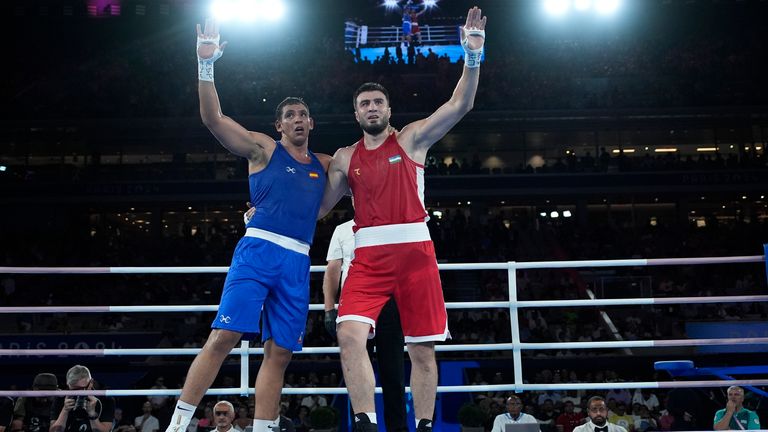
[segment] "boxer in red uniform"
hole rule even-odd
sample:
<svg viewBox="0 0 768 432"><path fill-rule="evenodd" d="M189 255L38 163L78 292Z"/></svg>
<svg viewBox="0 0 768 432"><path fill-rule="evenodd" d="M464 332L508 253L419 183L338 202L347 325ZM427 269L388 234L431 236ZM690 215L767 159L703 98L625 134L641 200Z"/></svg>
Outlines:
<svg viewBox="0 0 768 432"><path fill-rule="evenodd" d="M470 9L462 33L465 61L462 75L450 100L427 118L408 124L399 132L389 125L391 111L388 93L381 84L367 83L358 88L353 97L356 118L364 132L363 138L354 145L337 150L330 167L320 216L325 216L350 189L355 201L355 254L339 302L337 335L341 353L342 368L355 417L355 430L359 432L377 431L374 401L374 374L366 350L366 341L384 304L393 296L397 302L403 331L412 363L411 385L418 431L431 431L437 382L434 341L443 341L449 336L445 308L434 249L426 224L427 214L423 203L424 189L424 165L428 149L440 139L472 108L478 84L480 60L485 39L485 18L476 6Z"/></svg>

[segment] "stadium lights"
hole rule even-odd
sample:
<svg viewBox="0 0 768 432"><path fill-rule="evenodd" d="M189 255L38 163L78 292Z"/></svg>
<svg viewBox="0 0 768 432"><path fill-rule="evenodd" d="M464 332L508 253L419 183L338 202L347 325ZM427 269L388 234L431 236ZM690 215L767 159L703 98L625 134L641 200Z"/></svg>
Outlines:
<svg viewBox="0 0 768 432"><path fill-rule="evenodd" d="M0 165L0 172L5 172L7 169L7 167L3 165Z"/></svg>
<svg viewBox="0 0 768 432"><path fill-rule="evenodd" d="M595 10L599 13L605 15L609 15L615 13L619 9L621 1L619 0L595 0Z"/></svg>
<svg viewBox="0 0 768 432"><path fill-rule="evenodd" d="M253 22L258 20L273 21L279 20L285 15L286 9L285 5L282 1L256 0L215 0L211 6L212 15L220 22L236 20L246 22Z"/></svg>
<svg viewBox="0 0 768 432"><path fill-rule="evenodd" d="M570 6L570 0L544 0L544 7L545 11L551 15L556 16L560 16L565 14L569 10Z"/></svg>
<svg viewBox="0 0 768 432"><path fill-rule="evenodd" d="M579 12L586 12L593 10L599 15L607 16L615 14L621 6L623 0L541 0L545 11L550 15L555 16L561 16L566 14L572 8Z"/></svg>
<svg viewBox="0 0 768 432"><path fill-rule="evenodd" d="M698 152L715 152L719 149L716 147L699 147L695 150Z"/></svg>
<svg viewBox="0 0 768 432"><path fill-rule="evenodd" d="M592 6L592 0L574 0L574 8L577 10L581 11L585 11L591 8Z"/></svg>
<svg viewBox="0 0 768 432"><path fill-rule="evenodd" d="M399 8L398 4L397 0L384 0L382 4L387 10Z"/></svg>
<svg viewBox="0 0 768 432"><path fill-rule="evenodd" d="M572 217L572 212L570 210L566 210L564 211L563 212L563 217L568 218Z"/></svg>

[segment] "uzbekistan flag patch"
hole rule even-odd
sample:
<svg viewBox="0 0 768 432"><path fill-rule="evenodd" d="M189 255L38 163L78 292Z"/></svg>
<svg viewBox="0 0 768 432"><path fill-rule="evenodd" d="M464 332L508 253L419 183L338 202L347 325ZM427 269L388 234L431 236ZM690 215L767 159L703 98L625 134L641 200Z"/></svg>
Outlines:
<svg viewBox="0 0 768 432"><path fill-rule="evenodd" d="M388 158L389 163L392 164L398 163L402 161L402 157L399 155L395 155Z"/></svg>

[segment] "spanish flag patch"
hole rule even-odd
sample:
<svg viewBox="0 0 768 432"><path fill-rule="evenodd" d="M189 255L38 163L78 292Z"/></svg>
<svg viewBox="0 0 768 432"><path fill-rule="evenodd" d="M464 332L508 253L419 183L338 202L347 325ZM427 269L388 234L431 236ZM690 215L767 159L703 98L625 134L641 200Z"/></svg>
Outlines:
<svg viewBox="0 0 768 432"><path fill-rule="evenodd" d="M319 174L316 172L309 172L309 177L312 178L319 178Z"/></svg>

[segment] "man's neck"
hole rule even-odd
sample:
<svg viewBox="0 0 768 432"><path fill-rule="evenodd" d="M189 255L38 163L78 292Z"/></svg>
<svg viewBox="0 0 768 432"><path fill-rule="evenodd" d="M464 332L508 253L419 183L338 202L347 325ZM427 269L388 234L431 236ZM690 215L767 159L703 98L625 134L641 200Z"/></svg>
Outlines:
<svg viewBox="0 0 768 432"><path fill-rule="evenodd" d="M308 141L305 141L299 145L295 144L288 140L282 140L281 142L288 153L296 159L303 161L309 158L308 153Z"/></svg>
<svg viewBox="0 0 768 432"><path fill-rule="evenodd" d="M367 149L372 150L380 147L383 143L389 136L392 130L392 126L388 126L385 130L375 135L364 132L364 144Z"/></svg>
<svg viewBox="0 0 768 432"><path fill-rule="evenodd" d="M233 425L230 425L226 427L217 427L216 430L218 432L226 432L231 430L232 428L233 430Z"/></svg>

